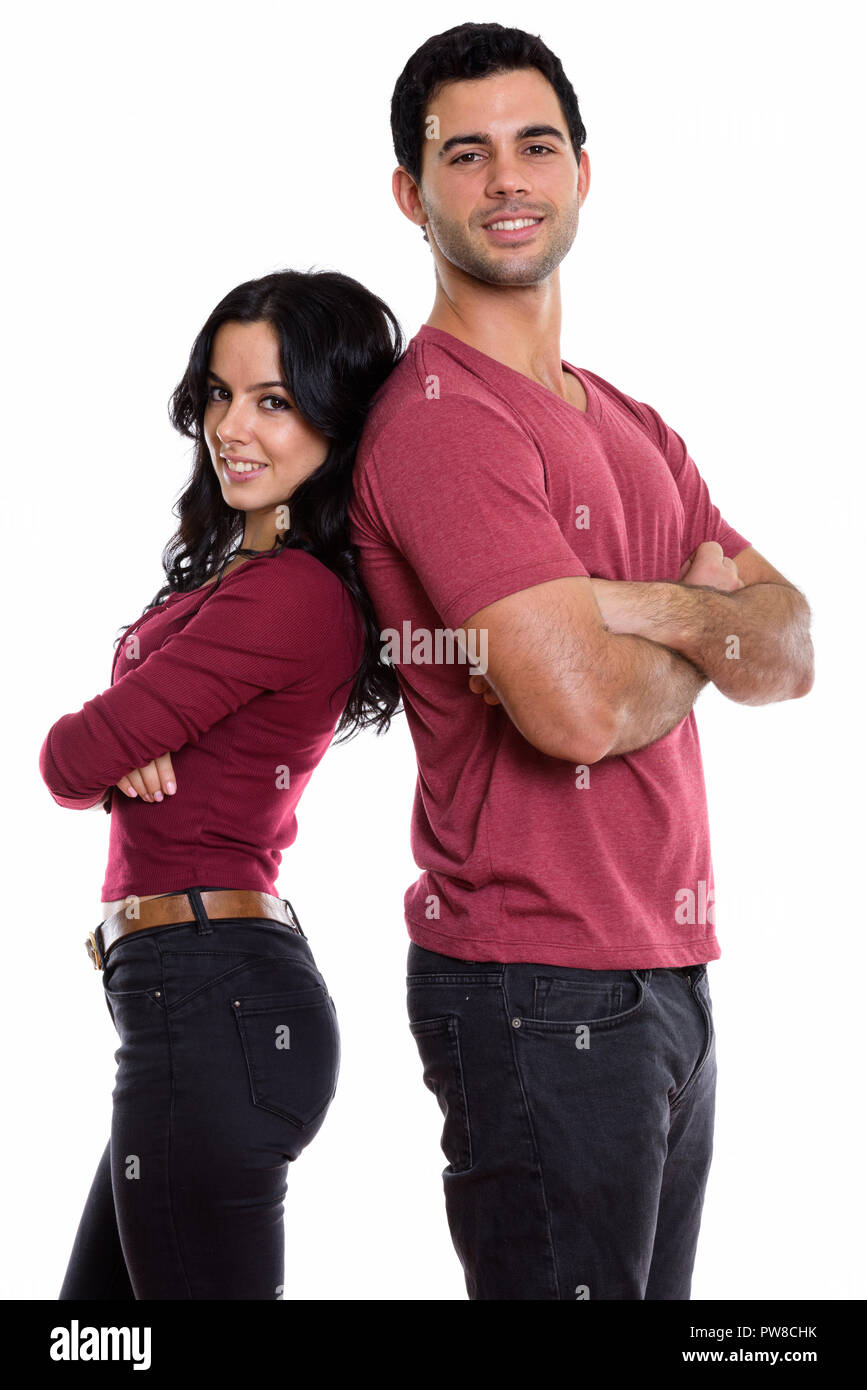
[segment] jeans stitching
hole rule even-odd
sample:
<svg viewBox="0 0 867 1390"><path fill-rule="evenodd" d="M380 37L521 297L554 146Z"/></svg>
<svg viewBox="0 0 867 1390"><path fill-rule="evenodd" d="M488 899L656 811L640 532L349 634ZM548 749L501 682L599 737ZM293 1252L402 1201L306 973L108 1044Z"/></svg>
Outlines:
<svg viewBox="0 0 867 1390"><path fill-rule="evenodd" d="M175 1203L175 1194L173 1178L172 1151L176 1094L176 1077L174 1051L172 1037L171 1017L166 1013L166 1025L168 1041L170 1081L169 1115L167 1153L167 1181L169 1192L169 1211L171 1228L175 1243L179 1267L189 1299L193 1298L188 1276L185 1256L177 1223Z"/></svg>
<svg viewBox="0 0 867 1390"><path fill-rule="evenodd" d="M523 1104L525 1118L531 1142L534 1161L538 1174L539 1187L545 1214L545 1224L548 1242L551 1272L553 1276L553 1287L555 1296L559 1296L560 1286L560 1276L557 1264L556 1246L554 1240L551 1222L551 1216L538 1144L517 1054L515 1031L511 1026L504 971L501 991L504 1022L510 1036L510 1043L515 1073Z"/></svg>
<svg viewBox="0 0 867 1390"><path fill-rule="evenodd" d="M710 1011L704 1000L697 992L694 981L690 989L691 994L698 1005L703 1019L705 1030L705 1042L702 1055L696 1069L670 1104L670 1114L679 1108L684 1099L691 1094L704 1070L713 1048L715 1035Z"/></svg>

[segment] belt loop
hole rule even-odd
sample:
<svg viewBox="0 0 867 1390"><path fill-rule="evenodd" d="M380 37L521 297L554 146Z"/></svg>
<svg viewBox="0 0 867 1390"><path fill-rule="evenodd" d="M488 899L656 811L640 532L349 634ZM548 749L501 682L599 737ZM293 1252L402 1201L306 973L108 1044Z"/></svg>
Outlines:
<svg viewBox="0 0 867 1390"><path fill-rule="evenodd" d="M288 898L282 898L281 901L286 905L290 918L293 923L296 930L305 940L307 939L292 905Z"/></svg>
<svg viewBox="0 0 867 1390"><path fill-rule="evenodd" d="M197 924L197 935L209 934L213 932L213 928L208 918L201 896L201 891L199 887L191 887L185 891L193 909Z"/></svg>

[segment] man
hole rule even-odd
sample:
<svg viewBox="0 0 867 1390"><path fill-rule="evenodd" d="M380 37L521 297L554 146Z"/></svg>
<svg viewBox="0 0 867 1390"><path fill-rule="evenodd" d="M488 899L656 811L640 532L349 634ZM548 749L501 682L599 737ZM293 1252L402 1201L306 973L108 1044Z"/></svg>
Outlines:
<svg viewBox="0 0 867 1390"><path fill-rule="evenodd" d="M400 680L419 767L411 838L421 877L406 893L409 1022L443 1115L444 1183L451 1232L472 1299L688 1299L712 1143L716 1063L706 964L720 955L713 924L713 880L703 779L693 701L708 681L739 704L800 698L813 684L808 607L802 595L721 517L683 441L650 406L560 359L560 262L573 244L591 176L577 100L559 62L538 38L494 24L466 24L428 40L407 62L392 99L396 201L429 242L437 280L433 311L374 403L359 450L352 515L362 572ZM471 679L449 639L456 629L479 669Z"/></svg>

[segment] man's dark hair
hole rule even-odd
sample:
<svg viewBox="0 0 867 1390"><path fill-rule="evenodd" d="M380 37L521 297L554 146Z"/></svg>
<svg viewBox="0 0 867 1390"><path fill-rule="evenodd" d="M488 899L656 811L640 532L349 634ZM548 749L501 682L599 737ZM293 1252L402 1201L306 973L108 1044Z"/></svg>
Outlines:
<svg viewBox="0 0 867 1390"><path fill-rule="evenodd" d="M430 114L430 102L440 87L449 82L481 78L491 74L535 67L552 84L562 108L575 154L579 162L586 134L574 89L565 75L560 61L537 36L495 23L465 23L430 38L410 57L396 83L391 102L391 123L394 148L398 163L408 171L418 185L421 180L422 150L425 137L425 118Z"/></svg>

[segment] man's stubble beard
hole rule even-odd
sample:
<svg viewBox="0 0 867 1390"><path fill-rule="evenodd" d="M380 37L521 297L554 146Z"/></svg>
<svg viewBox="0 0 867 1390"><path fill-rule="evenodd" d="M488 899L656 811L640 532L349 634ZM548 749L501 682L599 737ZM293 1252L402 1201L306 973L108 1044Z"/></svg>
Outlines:
<svg viewBox="0 0 867 1390"><path fill-rule="evenodd" d="M507 262L485 252L473 242L464 226L428 212L427 234L436 244L446 260L473 278L485 283L507 285L533 285L547 278L563 260L571 247L577 234L579 219L579 209L577 203L569 211L568 219L554 224L554 233L544 249L529 251L523 256L515 255ZM547 215L543 224L550 238L551 219Z"/></svg>

